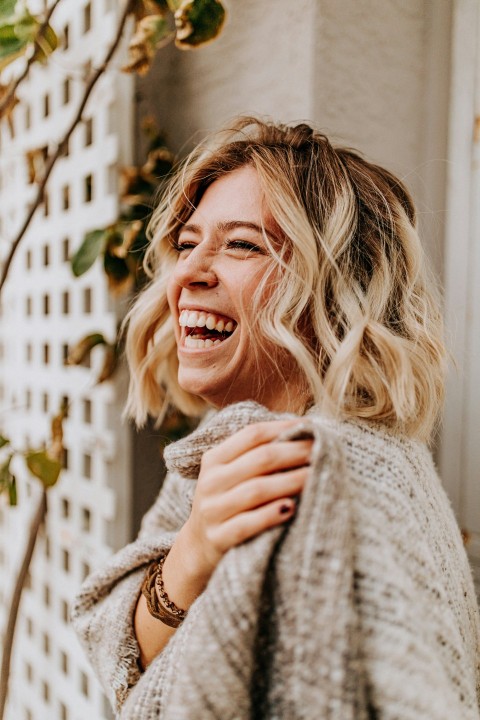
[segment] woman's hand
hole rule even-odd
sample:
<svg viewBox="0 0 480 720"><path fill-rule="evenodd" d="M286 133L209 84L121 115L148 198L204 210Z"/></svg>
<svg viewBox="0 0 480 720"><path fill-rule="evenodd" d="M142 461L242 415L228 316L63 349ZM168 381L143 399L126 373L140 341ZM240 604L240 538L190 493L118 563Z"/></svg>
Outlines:
<svg viewBox="0 0 480 720"><path fill-rule="evenodd" d="M203 591L222 556L232 547L290 518L295 510L295 497L302 491L307 474L312 441L275 441L281 433L297 424L298 420L288 421L274 421L249 425L203 455L190 517L178 534L173 545L164 562L163 573L164 586L169 597L177 606L186 610ZM140 594L134 621L140 651L140 662L144 669L163 648L175 630L150 616L144 595Z"/></svg>
<svg viewBox="0 0 480 720"><path fill-rule="evenodd" d="M298 420L286 421L273 421L249 425L203 455L190 517L181 532L184 547L188 546L192 572L207 580L224 554L232 547L290 518L295 510L296 503L292 498L302 491L307 475L312 442L308 440L279 442L275 439L284 431L298 423Z"/></svg>

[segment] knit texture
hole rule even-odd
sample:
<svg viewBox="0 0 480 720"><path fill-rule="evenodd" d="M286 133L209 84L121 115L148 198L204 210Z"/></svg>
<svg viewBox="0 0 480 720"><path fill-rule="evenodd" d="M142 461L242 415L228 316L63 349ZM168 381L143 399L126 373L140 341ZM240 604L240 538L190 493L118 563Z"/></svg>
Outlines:
<svg viewBox="0 0 480 720"><path fill-rule="evenodd" d="M248 423L280 418L253 402L229 406L188 437L169 446L164 454L169 474L158 501L145 518L140 536L85 582L72 611L75 628L121 720L237 720L266 718L296 720L480 720L480 622L471 573L456 522L427 448L421 443L395 436L379 425L363 422L335 423L312 411L288 437L310 436L314 439L311 469L294 519L228 551L207 586L165 648L142 675L138 668L139 649L133 631L133 614L147 564L173 543L176 534L188 517L203 453Z"/></svg>

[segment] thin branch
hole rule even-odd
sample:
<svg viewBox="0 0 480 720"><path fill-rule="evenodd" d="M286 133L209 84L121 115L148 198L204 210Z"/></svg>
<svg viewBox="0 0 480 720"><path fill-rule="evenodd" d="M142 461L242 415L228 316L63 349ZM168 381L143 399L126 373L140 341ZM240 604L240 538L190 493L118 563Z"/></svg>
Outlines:
<svg viewBox="0 0 480 720"><path fill-rule="evenodd" d="M16 579L12 597L5 635L3 639L3 644L2 661L0 675L0 720L3 720L8 691L8 685L12 652L17 616L22 594L27 578L29 569L39 530L45 518L47 509L46 489L42 486L38 505L32 518L29 529L29 533L20 570Z"/></svg>
<svg viewBox="0 0 480 720"><path fill-rule="evenodd" d="M83 112L93 89L99 79L107 68L120 42L128 16L132 12L135 0L127 0L126 4L119 23L116 35L108 51L102 64L96 68L88 82L74 118L54 152L48 160L42 180L39 184L36 196L18 233L11 245L9 253L4 263L0 283L0 294L7 278L9 269L17 249L31 222L36 211L42 202L47 182L57 160L64 152L70 137L81 120Z"/></svg>
<svg viewBox="0 0 480 720"><path fill-rule="evenodd" d="M16 92L20 84L24 81L28 74L31 66L35 61L35 50L29 58L23 71L18 78L12 81L5 96L0 103L0 116L1 118L13 99ZM44 20L40 26L35 40L34 45L38 45L38 40L42 37L48 25L52 15L61 0L55 0L48 10Z"/></svg>

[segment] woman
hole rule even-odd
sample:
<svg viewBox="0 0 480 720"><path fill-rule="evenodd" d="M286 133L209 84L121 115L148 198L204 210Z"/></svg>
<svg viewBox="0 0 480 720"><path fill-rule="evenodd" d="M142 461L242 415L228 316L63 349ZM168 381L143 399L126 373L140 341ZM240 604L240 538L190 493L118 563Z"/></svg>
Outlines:
<svg viewBox="0 0 480 720"><path fill-rule="evenodd" d="M130 312L127 345L132 380L127 410L141 426L149 413L160 419L169 401L193 416L209 412L196 432L166 449L165 458L169 473L157 502L144 520L139 538L86 581L72 613L77 631L120 718L354 718L466 720L480 717L480 622L469 566L455 520L425 445L434 430L442 395L445 356L440 315L431 280L427 276L410 196L398 178L347 149L332 147L327 138L304 124L292 128L245 117L195 151L178 172L154 216L148 262L152 280Z"/></svg>

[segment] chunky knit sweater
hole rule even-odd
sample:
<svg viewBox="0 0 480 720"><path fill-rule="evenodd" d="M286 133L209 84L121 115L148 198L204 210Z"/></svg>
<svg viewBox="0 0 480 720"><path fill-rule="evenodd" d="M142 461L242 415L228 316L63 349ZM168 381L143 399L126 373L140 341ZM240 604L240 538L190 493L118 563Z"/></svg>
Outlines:
<svg viewBox="0 0 480 720"><path fill-rule="evenodd" d="M138 668L139 649L133 630L133 615L147 564L170 547L189 514L202 453L247 424L280 417L251 402L229 406L188 437L169 446L164 454L169 474L157 502L144 519L139 538L86 580L73 608L73 622L88 655L121 720L262 720L480 720L480 620L469 565L451 508L438 478L429 452L423 444L392 434L380 425L360 421L337 423L311 411L295 433L314 437L311 469L294 519L230 550L222 559L204 592L192 605L185 620L144 674Z"/></svg>

